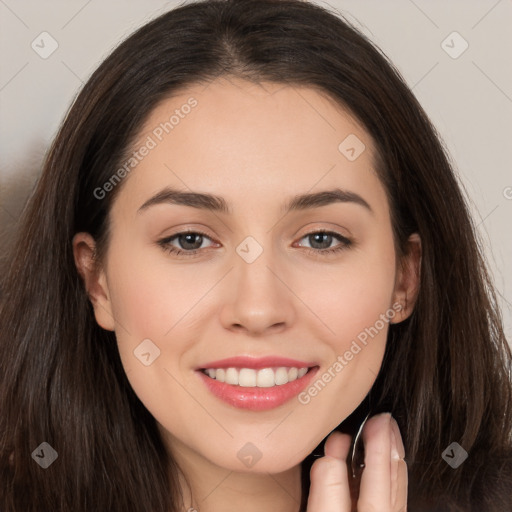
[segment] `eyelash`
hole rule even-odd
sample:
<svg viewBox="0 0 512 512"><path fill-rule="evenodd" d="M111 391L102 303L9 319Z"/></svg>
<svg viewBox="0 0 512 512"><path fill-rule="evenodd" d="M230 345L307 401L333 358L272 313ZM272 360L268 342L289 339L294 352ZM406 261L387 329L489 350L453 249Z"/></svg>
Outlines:
<svg viewBox="0 0 512 512"><path fill-rule="evenodd" d="M322 257L331 255L345 250L351 246L353 242L349 239L335 232L320 229L320 230L310 232L302 236L301 239L317 234L332 235L341 243L333 248L327 249L316 249L308 247L303 247L307 252L315 256ZM195 255L201 251L201 249L187 250L189 251L182 250L170 245L170 242L181 235L192 234L200 235L211 240L211 238L207 234L197 230L189 230L177 233L169 237L162 239L157 242L160 247L167 252L179 256L191 256Z"/></svg>

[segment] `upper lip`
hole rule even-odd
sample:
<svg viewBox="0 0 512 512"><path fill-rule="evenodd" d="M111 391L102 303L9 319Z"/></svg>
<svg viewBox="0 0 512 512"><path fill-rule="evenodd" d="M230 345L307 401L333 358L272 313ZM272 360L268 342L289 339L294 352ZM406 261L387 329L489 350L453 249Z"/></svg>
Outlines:
<svg viewBox="0 0 512 512"><path fill-rule="evenodd" d="M295 367L300 368L317 366L317 363L313 362L307 362L294 359L277 356L254 357L244 356L237 356L206 363L198 367L197 370L205 369L228 368L232 367L239 368L246 368L259 369L273 367Z"/></svg>

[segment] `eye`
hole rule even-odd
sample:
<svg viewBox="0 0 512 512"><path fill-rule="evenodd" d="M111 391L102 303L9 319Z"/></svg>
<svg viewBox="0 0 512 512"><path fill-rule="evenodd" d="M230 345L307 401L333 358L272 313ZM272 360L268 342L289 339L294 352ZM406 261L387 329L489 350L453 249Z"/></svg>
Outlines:
<svg viewBox="0 0 512 512"><path fill-rule="evenodd" d="M204 233L196 231L184 231L158 241L158 244L166 251L178 255L192 255L198 253L202 247L204 241L212 239ZM173 246L173 242L177 243L179 247Z"/></svg>
<svg viewBox="0 0 512 512"><path fill-rule="evenodd" d="M311 246L306 248L308 252L312 252L318 255L322 255L336 253L349 247L352 245L352 241L341 234L330 231L320 230L309 233L300 239L307 239ZM340 242L332 248L331 244L337 240Z"/></svg>
<svg viewBox="0 0 512 512"><path fill-rule="evenodd" d="M197 231L183 231L160 240L157 242L165 251L178 256L189 256L197 254L204 248L203 243L206 240L212 240L209 236L204 233ZM344 250L352 245L352 241L341 234L330 231L320 230L309 233L299 240L307 239L311 247L298 246L304 247L307 251L319 256L328 255ZM337 240L337 245L331 247L332 243Z"/></svg>

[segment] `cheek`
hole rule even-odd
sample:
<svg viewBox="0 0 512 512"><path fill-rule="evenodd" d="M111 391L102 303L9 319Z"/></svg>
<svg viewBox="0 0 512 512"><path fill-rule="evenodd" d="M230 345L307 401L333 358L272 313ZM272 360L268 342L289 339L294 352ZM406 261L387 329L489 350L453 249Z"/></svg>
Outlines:
<svg viewBox="0 0 512 512"><path fill-rule="evenodd" d="M380 369L385 350L390 319L396 314L392 306L395 275L395 261L394 250L391 244L380 244L375 250L356 255L345 265L337 267L327 275L318 274L316 279L303 288L300 293L306 303L315 305L313 313L321 320L324 327L324 365L309 388L299 397L299 401L308 408L318 421L333 428L356 408L371 388Z"/></svg>
<svg viewBox="0 0 512 512"><path fill-rule="evenodd" d="M181 425L174 413L179 406L181 418L191 417L197 413L187 391L189 384L179 372L179 365L182 355L188 350L190 343L184 328L191 310L200 297L206 293L208 282L188 278L180 269L148 263L148 257L143 258L134 251L127 257L113 250L109 273L111 277L111 298L117 325L116 334L120 356L127 377L136 395L157 421L165 425L173 425L180 431ZM188 435L184 430L181 435Z"/></svg>
<svg viewBox="0 0 512 512"><path fill-rule="evenodd" d="M366 254L354 254L342 265L335 267L327 274L317 273L314 278L308 281L307 286L303 286L300 295L309 306L314 314L321 319L330 335L328 339L333 348L339 352L347 350L347 345L361 333L365 332L377 323L378 330L384 330L379 319L391 309L395 275L394 249L388 247L386 251L381 250Z"/></svg>
<svg viewBox="0 0 512 512"><path fill-rule="evenodd" d="M193 271L191 266L166 264L161 261L154 263L147 257L134 255L128 259L119 258L112 270L114 286L112 300L116 320L129 332L132 339L152 337L156 339L163 339L183 319L187 317L201 297L205 295L211 287L211 280L206 275L203 279L197 271Z"/></svg>

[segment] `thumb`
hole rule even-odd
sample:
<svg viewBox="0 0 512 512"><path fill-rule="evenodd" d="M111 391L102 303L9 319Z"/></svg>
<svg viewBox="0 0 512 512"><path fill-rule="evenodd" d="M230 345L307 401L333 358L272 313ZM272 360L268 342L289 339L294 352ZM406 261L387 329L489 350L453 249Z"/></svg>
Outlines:
<svg viewBox="0 0 512 512"><path fill-rule="evenodd" d="M348 474L346 460L350 447L351 440L349 435L333 432L326 441L325 446L325 456L314 462L311 468L310 475L310 489L307 508L306 512L350 512L351 508L351 500L348 479Z"/></svg>

